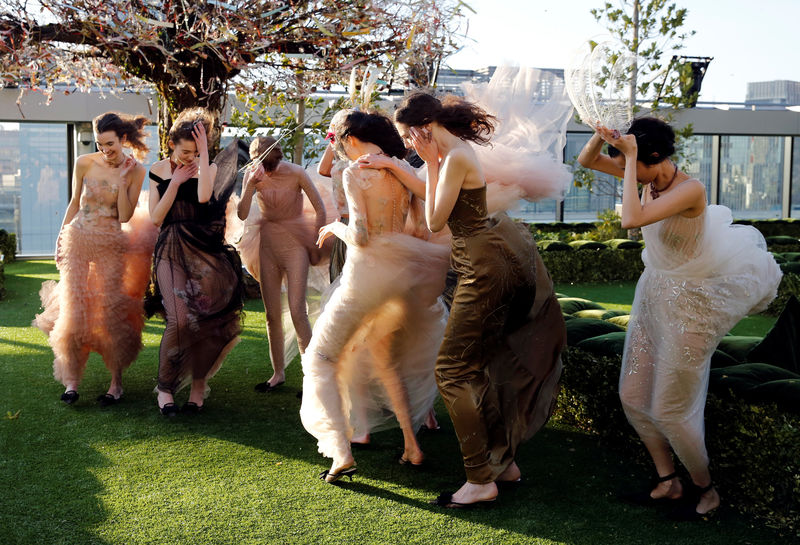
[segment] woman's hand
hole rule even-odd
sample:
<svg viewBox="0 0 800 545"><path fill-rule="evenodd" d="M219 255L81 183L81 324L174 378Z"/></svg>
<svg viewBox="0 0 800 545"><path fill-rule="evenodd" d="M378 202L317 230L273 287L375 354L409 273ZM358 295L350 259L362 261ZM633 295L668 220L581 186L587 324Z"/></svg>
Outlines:
<svg viewBox="0 0 800 545"><path fill-rule="evenodd" d="M245 187L251 186L255 186L266 174L263 166L259 160L258 165L252 165L246 169L243 183Z"/></svg>
<svg viewBox="0 0 800 545"><path fill-rule="evenodd" d="M192 135L196 144L198 154L202 157L208 155L208 144L206 131L203 123L196 123L192 131Z"/></svg>
<svg viewBox="0 0 800 545"><path fill-rule="evenodd" d="M358 168L379 169L388 169L395 166L394 161L388 156L381 154L367 154L360 157L355 161Z"/></svg>
<svg viewBox="0 0 800 545"><path fill-rule="evenodd" d="M430 129L424 129L417 127L413 127L409 129L412 145L420 158L428 164L438 163L439 159L438 145L433 139Z"/></svg>
<svg viewBox="0 0 800 545"><path fill-rule="evenodd" d="M334 222L320 228L318 237L317 242L317 246L321 248L327 238L334 235L335 225L340 222Z"/></svg>
<svg viewBox="0 0 800 545"><path fill-rule="evenodd" d="M173 171L170 184L175 184L179 186L196 175L198 171L198 167L196 163L192 163L188 165L180 165Z"/></svg>
<svg viewBox="0 0 800 545"><path fill-rule="evenodd" d="M131 156L127 156L123 162L121 166L120 176L121 176L123 182L123 186L127 188L130 182L129 176L139 163Z"/></svg>
<svg viewBox="0 0 800 545"><path fill-rule="evenodd" d="M618 131L612 130L602 126L598 126L596 130L598 134L603 140L617 149L624 155L627 157L636 156L638 151L638 147L635 136L631 134L620 135Z"/></svg>

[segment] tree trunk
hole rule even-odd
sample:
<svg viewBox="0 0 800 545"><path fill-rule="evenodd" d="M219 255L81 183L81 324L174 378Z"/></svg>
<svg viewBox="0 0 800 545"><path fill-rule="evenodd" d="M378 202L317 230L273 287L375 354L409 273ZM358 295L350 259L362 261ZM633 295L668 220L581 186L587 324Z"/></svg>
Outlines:
<svg viewBox="0 0 800 545"><path fill-rule="evenodd" d="M634 59L632 70L629 102L630 104L631 113L635 113L638 75L638 60L639 38L639 31L640 27L639 14L640 0L634 0L633 5L633 30L632 51Z"/></svg>

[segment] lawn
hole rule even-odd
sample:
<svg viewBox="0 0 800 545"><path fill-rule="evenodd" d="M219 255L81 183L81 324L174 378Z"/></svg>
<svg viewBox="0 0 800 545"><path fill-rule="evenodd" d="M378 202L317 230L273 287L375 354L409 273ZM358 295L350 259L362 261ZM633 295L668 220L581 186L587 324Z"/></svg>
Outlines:
<svg viewBox="0 0 800 545"><path fill-rule="evenodd" d="M403 438L397 429L373 435L373 445L355 452L359 470L353 481L332 487L315 478L328 464L299 422L300 365L295 361L289 368L286 387L270 395L255 393L252 386L268 377L263 307L259 301L248 301L243 340L211 383L212 390L203 415L165 419L157 412L154 393L158 344L163 325L158 319L147 322L142 353L125 376L124 402L102 410L93 399L107 387L107 372L97 357L92 356L75 406L66 406L58 400L62 387L52 379L52 356L43 334L29 325L38 307L37 291L42 280L57 277L52 262L32 261L6 266L8 297L0 303L0 416L0 479L0 544L80 544L421 543L652 544L695 543L729 545L733 543L770 544L792 541L760 523L742 518L729 508L707 524L673 524L661 512L628 506L615 498L617 490L639 486L647 474L626 464L620 453L599 447L595 438L569 429L547 428L522 447L517 457L526 479L518 488L503 492L493 508L467 511L444 511L427 503L442 490L455 488L463 478L456 439L444 410L438 405L442 431L422 433L420 440L428 457L422 469L410 469L397 463ZM560 291L610 304L629 304L631 285L611 288L559 287Z"/></svg>

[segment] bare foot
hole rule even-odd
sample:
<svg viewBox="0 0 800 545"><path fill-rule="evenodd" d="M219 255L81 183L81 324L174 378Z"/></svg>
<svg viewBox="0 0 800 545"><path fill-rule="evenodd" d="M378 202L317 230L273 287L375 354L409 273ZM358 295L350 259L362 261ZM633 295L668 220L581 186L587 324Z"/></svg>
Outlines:
<svg viewBox="0 0 800 545"><path fill-rule="evenodd" d="M165 392L158 390L157 397L157 402L160 409L164 407L167 403L174 403L174 398L171 393Z"/></svg>
<svg viewBox="0 0 800 545"><path fill-rule="evenodd" d="M514 460L501 474L499 474L495 480L495 482L516 482L521 480L521 471Z"/></svg>
<svg viewBox="0 0 800 545"><path fill-rule="evenodd" d="M483 501L490 501L495 499L499 493L496 484L493 482L481 484L466 482L460 489L453 494L452 498L452 502L460 504L470 504Z"/></svg>
<svg viewBox="0 0 800 545"><path fill-rule="evenodd" d="M425 421L423 425L430 430L436 430L440 429L436 416L435 412L432 408L426 417Z"/></svg>
<svg viewBox="0 0 800 545"><path fill-rule="evenodd" d="M341 473L346 470L355 468L355 463L354 458L350 457L342 460L334 460L330 469L324 477L325 482L334 482L341 478Z"/></svg>
<svg viewBox="0 0 800 545"><path fill-rule="evenodd" d="M403 453L400 459L400 464L421 465L425 459L424 454L419 448L414 449L406 448Z"/></svg>
<svg viewBox="0 0 800 545"><path fill-rule="evenodd" d="M683 493L682 486L679 479L676 476L675 478L662 482L658 483L656 487L650 492L650 497L654 499L660 499L664 498L673 499L678 499L682 497Z"/></svg>
<svg viewBox="0 0 800 545"><path fill-rule="evenodd" d="M700 500L695 509L698 514L705 514L720 506L720 498L718 493L715 488L713 488L700 496Z"/></svg>

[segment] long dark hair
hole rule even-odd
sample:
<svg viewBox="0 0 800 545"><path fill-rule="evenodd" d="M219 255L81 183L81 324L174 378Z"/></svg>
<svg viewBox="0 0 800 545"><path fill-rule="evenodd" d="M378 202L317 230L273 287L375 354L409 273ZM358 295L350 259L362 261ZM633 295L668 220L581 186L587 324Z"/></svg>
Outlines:
<svg viewBox="0 0 800 545"><path fill-rule="evenodd" d="M446 95L441 101L428 93L418 91L408 96L395 113L395 121L411 127L416 127L436 122L461 139L483 145L488 144L495 129L497 121L496 117L486 112L476 104L465 100L454 95Z"/></svg>
<svg viewBox="0 0 800 545"><path fill-rule="evenodd" d="M675 132L669 124L655 117L642 117L634 120L626 133L635 135L637 146L637 160L647 165L653 165L663 162L675 153ZM619 150L609 144L608 153L611 158L621 155Z"/></svg>
<svg viewBox="0 0 800 545"><path fill-rule="evenodd" d="M402 159L406 156L407 151L403 142L392 122L388 117L378 113L370 113L354 110L339 119L334 118L332 125L335 141L334 147L341 158L347 158L341 142L348 136L353 136L362 141L377 145L385 154Z"/></svg>
<svg viewBox="0 0 800 545"><path fill-rule="evenodd" d="M150 121L145 116L135 116L113 112L107 112L98 116L93 119L93 126L94 132L98 134L109 131L113 131L119 138L126 137L126 145L130 147L133 151L134 156L139 160L144 160L150 148L145 144L147 134L143 127Z"/></svg>
<svg viewBox="0 0 800 545"><path fill-rule="evenodd" d="M215 133L215 125L214 118L208 110L200 107L185 109L180 113L173 123L168 134L169 140L176 143L182 140L194 141L193 136L193 131L196 124L201 123L204 125L208 141L210 142L214 141Z"/></svg>

